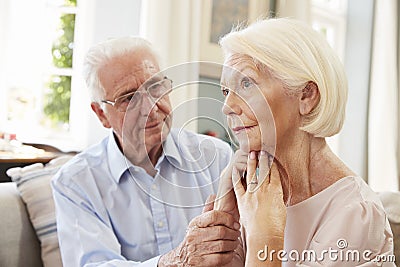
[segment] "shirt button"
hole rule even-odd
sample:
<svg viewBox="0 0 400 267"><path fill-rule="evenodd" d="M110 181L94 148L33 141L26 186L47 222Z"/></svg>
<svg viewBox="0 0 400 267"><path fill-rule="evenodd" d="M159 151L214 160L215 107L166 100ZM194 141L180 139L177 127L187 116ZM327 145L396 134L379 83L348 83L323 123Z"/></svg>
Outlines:
<svg viewBox="0 0 400 267"><path fill-rule="evenodd" d="M157 188L157 185L155 184L154 184L150 187L154 190L158 189Z"/></svg>
<svg viewBox="0 0 400 267"><path fill-rule="evenodd" d="M158 223L158 227L161 228L165 225L164 224L163 221L159 221Z"/></svg>

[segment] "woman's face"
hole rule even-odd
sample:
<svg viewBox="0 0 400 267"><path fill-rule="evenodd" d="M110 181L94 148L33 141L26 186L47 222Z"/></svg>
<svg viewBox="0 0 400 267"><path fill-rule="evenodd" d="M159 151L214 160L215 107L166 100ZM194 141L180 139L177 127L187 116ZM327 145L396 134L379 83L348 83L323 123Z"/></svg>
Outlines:
<svg viewBox="0 0 400 267"><path fill-rule="evenodd" d="M270 75L268 71L257 68L253 60L249 57L233 55L226 60L224 66L221 79L222 91L225 97L223 112L227 117L228 124L236 137L241 149L247 152L264 150L273 155L275 155L276 146L284 145L285 141L292 136L299 126L300 119L298 97L294 94L289 94L280 81Z"/></svg>

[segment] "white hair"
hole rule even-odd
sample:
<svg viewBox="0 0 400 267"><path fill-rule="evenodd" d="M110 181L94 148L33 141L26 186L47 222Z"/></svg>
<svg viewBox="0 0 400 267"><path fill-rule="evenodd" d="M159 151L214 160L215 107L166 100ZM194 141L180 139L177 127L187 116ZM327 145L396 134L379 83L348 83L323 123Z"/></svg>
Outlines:
<svg viewBox="0 0 400 267"><path fill-rule="evenodd" d="M83 67L83 77L89 90L92 102L100 102L104 95L104 88L101 83L98 75L99 69L111 60L115 58L136 50L145 49L149 51L158 59L157 53L153 49L151 43L141 37L129 36L130 37L125 37L110 39L92 46L88 51L84 60Z"/></svg>
<svg viewBox="0 0 400 267"><path fill-rule="evenodd" d="M249 56L256 62L267 68L269 72L283 83L285 88L290 91L302 90L310 82L316 83L320 93L320 99L318 104L310 113L306 115L304 123L300 129L319 137L327 137L338 133L342 127L344 120L348 86L344 68L338 57L322 35L315 31L309 26L299 21L286 18L277 18L258 21L243 29L236 29L222 38L220 44L224 52L225 58L233 54Z"/></svg>

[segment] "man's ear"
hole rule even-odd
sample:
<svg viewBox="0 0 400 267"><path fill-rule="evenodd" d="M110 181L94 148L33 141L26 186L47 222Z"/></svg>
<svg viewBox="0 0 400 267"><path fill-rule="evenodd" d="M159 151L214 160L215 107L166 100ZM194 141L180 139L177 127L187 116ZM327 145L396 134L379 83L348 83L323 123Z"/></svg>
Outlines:
<svg viewBox="0 0 400 267"><path fill-rule="evenodd" d="M110 124L108 119L104 111L99 104L100 103L95 102L91 102L91 108L96 114L98 118L102 124L105 128L111 128L111 124Z"/></svg>
<svg viewBox="0 0 400 267"><path fill-rule="evenodd" d="M310 81L307 84L303 89L300 95L299 104L299 111L301 115L306 115L310 113L317 105L318 104L320 99L320 95L318 87L316 83Z"/></svg>

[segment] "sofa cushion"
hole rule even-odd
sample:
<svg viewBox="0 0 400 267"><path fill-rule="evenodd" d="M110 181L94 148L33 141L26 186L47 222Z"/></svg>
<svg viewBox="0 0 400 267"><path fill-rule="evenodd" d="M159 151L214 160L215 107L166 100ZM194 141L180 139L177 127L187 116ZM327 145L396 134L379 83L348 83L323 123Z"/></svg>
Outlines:
<svg viewBox="0 0 400 267"><path fill-rule="evenodd" d="M0 212L1 216L0 225L0 266L23 266L42 267L42 261L40 255L40 245L28 216L25 206L20 197L15 183L8 182L6 183L0 183Z"/></svg>
<svg viewBox="0 0 400 267"><path fill-rule="evenodd" d="M41 244L41 254L44 267L62 266L61 258L58 241L55 214L55 210L51 187L50 184L51 179L61 166L71 158L71 156L65 156L54 159L44 166L40 163L38 163L21 168L13 168L8 170L7 173L15 183L16 183L22 199L25 204L29 214L30 219Z"/></svg>
<svg viewBox="0 0 400 267"><path fill-rule="evenodd" d="M380 192L379 195L389 220L393 234L394 240L394 253L396 260L397 267L399 265L400 257L400 192Z"/></svg>

